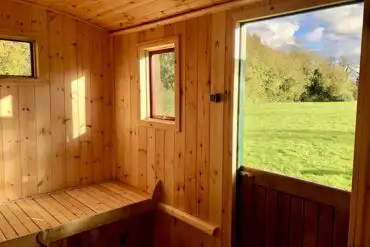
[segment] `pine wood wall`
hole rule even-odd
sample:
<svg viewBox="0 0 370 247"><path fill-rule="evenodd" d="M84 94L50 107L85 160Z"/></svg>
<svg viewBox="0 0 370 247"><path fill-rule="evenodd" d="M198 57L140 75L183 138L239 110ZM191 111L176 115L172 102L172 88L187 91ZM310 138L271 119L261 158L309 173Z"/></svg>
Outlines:
<svg viewBox="0 0 370 247"><path fill-rule="evenodd" d="M111 178L113 169L112 163L111 118L111 94L109 38L106 32L70 18L29 5L7 0L1 0L0 9L0 34L21 37L37 37L37 44L39 48L38 61L41 82L35 85L25 82L21 85L17 84L6 85L0 81L0 201L17 198Z"/></svg>
<svg viewBox="0 0 370 247"><path fill-rule="evenodd" d="M221 226L222 222L223 200L223 181L224 115L225 102L217 103L210 103L210 93L220 93L224 95L225 37L226 13L222 12L164 26L154 29L122 36L114 37L115 65L115 136L116 158L115 173L116 177L123 181L148 191L152 191L157 180L164 181L164 203L175 207L204 220ZM139 43L171 36L180 36L181 55L181 132L150 127L139 126L139 101L138 60L137 47Z"/></svg>

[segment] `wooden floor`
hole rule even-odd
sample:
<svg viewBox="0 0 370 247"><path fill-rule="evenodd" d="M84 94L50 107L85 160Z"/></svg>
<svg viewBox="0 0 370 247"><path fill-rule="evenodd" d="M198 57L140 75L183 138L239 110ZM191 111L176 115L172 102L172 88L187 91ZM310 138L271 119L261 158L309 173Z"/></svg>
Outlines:
<svg viewBox="0 0 370 247"><path fill-rule="evenodd" d="M30 235L65 224L124 207L151 199L151 195L145 193L118 182L108 182L100 184L80 187L71 189L19 200L0 205L0 243L6 241Z"/></svg>

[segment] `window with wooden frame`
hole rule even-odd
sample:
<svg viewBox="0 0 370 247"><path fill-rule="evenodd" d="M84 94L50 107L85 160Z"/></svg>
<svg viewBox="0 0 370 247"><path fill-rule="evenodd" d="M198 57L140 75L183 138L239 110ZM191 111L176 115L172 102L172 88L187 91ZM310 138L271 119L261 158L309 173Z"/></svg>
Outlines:
<svg viewBox="0 0 370 247"><path fill-rule="evenodd" d="M24 40L7 38L0 38L0 79L27 79L32 79L37 77L36 69L35 50L35 42L33 41Z"/></svg>
<svg viewBox="0 0 370 247"><path fill-rule="evenodd" d="M179 62L178 37L173 37L141 44L139 47L140 71L140 122L145 125L154 126L158 128L174 129L179 131L180 105L180 74L178 60Z"/></svg>

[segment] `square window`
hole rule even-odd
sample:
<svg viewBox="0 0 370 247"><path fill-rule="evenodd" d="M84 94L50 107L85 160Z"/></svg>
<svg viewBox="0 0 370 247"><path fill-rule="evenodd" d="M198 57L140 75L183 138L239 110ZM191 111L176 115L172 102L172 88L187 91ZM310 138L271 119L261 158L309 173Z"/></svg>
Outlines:
<svg viewBox="0 0 370 247"><path fill-rule="evenodd" d="M150 42L140 45L139 49L140 67L140 109L141 123L147 125L165 129L172 128L179 130L180 94L179 74L180 74L178 63L179 59L178 46L178 38L168 38L162 40Z"/></svg>
<svg viewBox="0 0 370 247"><path fill-rule="evenodd" d="M31 41L25 41L6 39L0 39L0 77L28 77L35 78L34 53L34 43Z"/></svg>
<svg viewBox="0 0 370 247"><path fill-rule="evenodd" d="M158 119L175 121L175 53L173 48L169 48L169 49L150 52L149 54L150 66L150 98L151 102L150 106L151 118Z"/></svg>

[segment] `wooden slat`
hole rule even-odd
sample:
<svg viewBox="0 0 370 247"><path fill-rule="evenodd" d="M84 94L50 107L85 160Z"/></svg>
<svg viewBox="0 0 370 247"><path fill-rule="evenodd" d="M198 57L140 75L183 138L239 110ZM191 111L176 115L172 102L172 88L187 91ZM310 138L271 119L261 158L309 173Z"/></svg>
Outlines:
<svg viewBox="0 0 370 247"><path fill-rule="evenodd" d="M13 202L14 203L9 203L5 205L10 208L12 211L17 217L21 223L25 226L29 233L34 233L38 231L39 231L40 228L32 221L30 217L26 215L23 211L17 204Z"/></svg>
<svg viewBox="0 0 370 247"><path fill-rule="evenodd" d="M277 237L278 235L277 242L277 246L283 247L284 246L289 246L290 232L290 199L291 199L290 195L282 193L278 193L277 216Z"/></svg>
<svg viewBox="0 0 370 247"><path fill-rule="evenodd" d="M97 186L95 186L95 188L105 193L111 197L120 201L125 205L130 204L133 202L129 200L126 197L122 196L119 194L115 193L111 190L99 185Z"/></svg>
<svg viewBox="0 0 370 247"><path fill-rule="evenodd" d="M185 25L186 31L186 40L185 47L187 56L185 58L186 65L185 70L185 113L186 117L184 130L186 131L185 140L185 146L186 150L185 155L185 162L186 166L185 173L185 192L186 202L185 206L186 212L197 216L197 174L196 167L197 149L196 145L197 137L197 88L198 64L198 53L197 49L198 39L198 19L186 21Z"/></svg>
<svg viewBox="0 0 370 247"><path fill-rule="evenodd" d="M154 176L154 183L157 184L159 180L160 181L164 181L165 178L164 175L165 170L164 169L165 161L164 163L165 153L165 132L166 131L157 129L155 132L155 157Z"/></svg>
<svg viewBox="0 0 370 247"><path fill-rule="evenodd" d="M199 19L198 38L198 60L202 62L198 62L198 92L197 99L198 103L197 116L198 120L197 141L197 171L198 175L197 184L198 210L198 215L203 219L209 219L209 200L210 200L209 196L210 158L210 130L209 132L210 124L210 105L209 101L210 87L210 83L211 76L209 72L211 63L211 16L207 15Z"/></svg>
<svg viewBox="0 0 370 247"><path fill-rule="evenodd" d="M77 200L85 205L97 213L100 213L105 212L110 210L111 208L99 201L80 190L76 189L72 190L66 191L66 193L73 197Z"/></svg>
<svg viewBox="0 0 370 247"><path fill-rule="evenodd" d="M124 205L121 201L117 200L103 192L98 190L91 186L81 189L82 191L101 202L113 209L116 208L120 207Z"/></svg>
<svg viewBox="0 0 370 247"><path fill-rule="evenodd" d="M139 170L139 183L138 187L141 189L146 190L147 188L147 128L145 127L140 127L138 136L139 140L138 148L139 150L139 156L138 160Z"/></svg>
<svg viewBox="0 0 370 247"><path fill-rule="evenodd" d="M75 186L79 184L79 167L80 157L79 148L80 144L79 137L79 97L78 84L79 80L77 70L78 61L77 36L77 21L69 18L63 18L63 30L68 30L68 35L64 39L63 45L64 63L64 84L65 92L64 96L65 108L65 118L66 126L65 124L66 144L66 185L69 187Z"/></svg>
<svg viewBox="0 0 370 247"><path fill-rule="evenodd" d="M18 236L23 236L28 234L29 232L26 228L13 212L10 209L7 205L1 205L0 207L0 211L1 213L5 218L11 227L14 229Z"/></svg>
<svg viewBox="0 0 370 247"><path fill-rule="evenodd" d="M267 188L266 195L266 224L265 222L266 228L265 236L266 238L265 243L266 247L272 247L276 246L277 240L277 228L278 230L277 221L277 205L278 201L277 199L278 193L275 191L268 189Z"/></svg>
<svg viewBox="0 0 370 247"><path fill-rule="evenodd" d="M67 222L69 221L78 219L78 217L71 212L70 213L69 208L64 207L55 200L49 195L47 196L39 197L34 200L44 207L50 213L60 221L62 220Z"/></svg>
<svg viewBox="0 0 370 247"><path fill-rule="evenodd" d="M34 210L45 220L53 227L60 225L60 222L50 214L42 207L33 200L31 199L24 199L25 202Z"/></svg>
<svg viewBox="0 0 370 247"><path fill-rule="evenodd" d="M290 219L290 246L302 247L303 232L304 212L304 200L300 198L294 197L291 198Z"/></svg>
<svg viewBox="0 0 370 247"><path fill-rule="evenodd" d="M66 184L66 174L65 151L66 136L65 135L65 108L63 103L65 98L64 88L63 71L60 69L64 67L63 54L63 17L50 12L48 15L49 22L48 22L50 46L49 65L50 63L50 86L51 108L51 115L52 153L51 157L52 175L52 189L56 190L64 188Z"/></svg>
<svg viewBox="0 0 370 247"><path fill-rule="evenodd" d="M80 218L87 216L93 215L94 213L91 209L86 206L67 194L63 192L59 192L61 193L55 193L51 194L52 197L62 205L66 208L67 208L77 216Z"/></svg>
<svg viewBox="0 0 370 247"><path fill-rule="evenodd" d="M52 226L35 210L24 200L18 200L16 203L24 212L40 229L46 229Z"/></svg>
<svg viewBox="0 0 370 247"><path fill-rule="evenodd" d="M318 218L318 204L314 202L310 201L305 201L304 209L305 207L304 216L304 235L303 246L306 247L315 247L317 246L318 236L318 223L319 225Z"/></svg>
<svg viewBox="0 0 370 247"><path fill-rule="evenodd" d="M324 205L320 205L320 207L319 212L320 210L319 219L319 224L318 243L318 247L333 247L334 228L333 223L334 225L334 210L332 207Z"/></svg>
<svg viewBox="0 0 370 247"><path fill-rule="evenodd" d="M255 195L254 199L255 207L254 213L255 211L255 220L254 222L256 233L254 236L253 246L256 247L263 246L265 243L266 235L265 237L265 233L266 205L266 189L262 187L258 186L255 190Z"/></svg>
<svg viewBox="0 0 370 247"><path fill-rule="evenodd" d="M101 184L101 186L105 187L110 190L124 197L133 202L136 202L141 200L144 199L143 197L135 193L130 192L130 191L119 186L111 183L104 183L106 184Z"/></svg>
<svg viewBox="0 0 370 247"><path fill-rule="evenodd" d="M156 141L155 139L156 137L154 128L148 128L147 131L147 191L153 191L154 189L156 177L155 170L155 157L156 159L155 152L155 147Z"/></svg>
<svg viewBox="0 0 370 247"><path fill-rule="evenodd" d="M5 188L5 194L7 199L13 200L22 197L22 185L20 151L19 133L19 129L18 98L18 87L14 86L7 86L1 88L1 116L8 116L6 119L5 117L2 119L3 141L3 159L5 180L3 185Z"/></svg>
<svg viewBox="0 0 370 247"><path fill-rule="evenodd" d="M0 214L0 229L6 238L7 239L12 239L17 237L17 235L15 231L13 229L9 224L7 220L6 220L2 214Z"/></svg>

